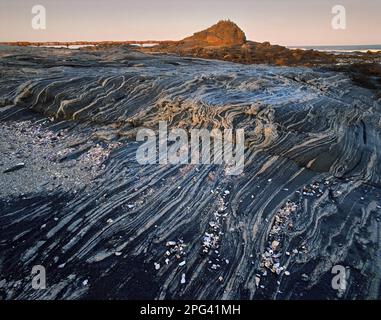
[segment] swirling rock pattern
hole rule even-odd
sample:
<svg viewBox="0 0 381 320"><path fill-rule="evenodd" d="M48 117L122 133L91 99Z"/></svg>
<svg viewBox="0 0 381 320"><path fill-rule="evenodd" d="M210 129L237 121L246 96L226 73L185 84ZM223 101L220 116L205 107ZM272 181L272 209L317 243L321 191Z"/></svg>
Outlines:
<svg viewBox="0 0 381 320"><path fill-rule="evenodd" d="M78 50L0 47L0 91L1 151L6 157L0 162L0 294L3 299L136 299L140 298L227 299L380 298L381 264L380 245L381 107L373 92L355 85L343 74L317 69L242 65L225 62L138 53L126 47ZM139 165L134 156L139 145L134 138L138 127L156 128L160 120L167 121L171 128L243 128L245 132L245 169L240 176L228 176L223 165ZM349 271L348 286L343 293L331 288L331 268L343 264ZM31 286L31 270L34 265L44 265L47 273L47 290L34 290ZM25 162L25 167L5 174L7 167L17 162Z"/></svg>

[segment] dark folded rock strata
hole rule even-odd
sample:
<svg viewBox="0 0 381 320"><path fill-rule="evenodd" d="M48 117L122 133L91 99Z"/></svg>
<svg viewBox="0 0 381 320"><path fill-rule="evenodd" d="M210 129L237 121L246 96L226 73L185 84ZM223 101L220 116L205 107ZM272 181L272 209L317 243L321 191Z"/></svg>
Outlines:
<svg viewBox="0 0 381 320"><path fill-rule="evenodd" d="M22 170L6 174L22 182L20 174L36 174L34 181L48 181L48 187L27 188L22 192L7 192L5 183L0 190L0 292L7 299L141 298L222 299L380 298L381 132L381 107L371 90L355 85L346 74L320 69L256 66L169 56L152 56L130 51L126 47L76 51L1 47L0 52L0 123L4 130L16 132L19 145L35 154ZM159 120L166 120L171 127L192 128L245 128L246 160L244 172L238 176L227 176L224 166L212 165L139 165L134 158L138 145L133 139L139 126L156 129ZM331 268L338 263L350 269L349 286L345 292L337 292L331 288ZM48 279L46 290L33 290L29 284L33 265L45 265ZM107 157L100 157L94 172L85 168L95 159L85 145L95 146L102 143L102 148L109 150ZM55 185L43 169L37 171L37 163L68 174ZM42 137L26 134L32 141L16 129L26 120L33 133L42 121ZM45 141L46 153L57 157L42 159L43 153L34 142L46 136L59 138ZM63 162L57 151L71 149ZM2 136L1 145L8 145L12 138ZM77 160L72 169L64 169L71 160Z"/></svg>

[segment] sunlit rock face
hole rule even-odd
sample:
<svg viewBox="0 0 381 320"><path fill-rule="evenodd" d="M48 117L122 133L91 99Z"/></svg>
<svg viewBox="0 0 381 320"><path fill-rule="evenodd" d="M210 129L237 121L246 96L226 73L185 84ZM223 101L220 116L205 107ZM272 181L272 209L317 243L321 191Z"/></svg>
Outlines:
<svg viewBox="0 0 381 320"><path fill-rule="evenodd" d="M194 33L194 35L183 40L186 44L191 45L206 46L243 45L246 41L246 37L244 33L234 22L230 21L219 21L218 23L202 31Z"/></svg>
<svg viewBox="0 0 381 320"><path fill-rule="evenodd" d="M381 211L380 104L372 91L357 86L344 74L315 69L290 67L250 66L225 62L137 53L126 47L78 50L0 47L0 145L3 157L0 162L0 297L7 299L44 299L105 298L132 299L141 298L226 299L380 298L380 217ZM139 143L134 140L138 127L157 129L159 121L167 121L169 128L243 128L245 132L245 166L242 175L228 176L225 165L139 165L135 157ZM332 287L332 269L336 264L346 267L349 273L347 290L337 290ZM47 290L34 290L31 286L31 271L34 265L44 265L47 275Z"/></svg>

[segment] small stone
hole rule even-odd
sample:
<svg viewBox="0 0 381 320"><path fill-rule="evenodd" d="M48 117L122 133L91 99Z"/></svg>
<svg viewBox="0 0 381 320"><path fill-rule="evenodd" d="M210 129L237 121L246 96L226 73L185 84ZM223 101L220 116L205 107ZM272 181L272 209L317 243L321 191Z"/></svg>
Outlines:
<svg viewBox="0 0 381 320"><path fill-rule="evenodd" d="M272 250L275 250L273 251L277 250L278 247L280 243L279 242L279 241L274 240L271 245Z"/></svg>
<svg viewBox="0 0 381 320"><path fill-rule="evenodd" d="M302 274L302 276L301 276L303 281L308 281L309 280L309 276L306 274Z"/></svg>
<svg viewBox="0 0 381 320"><path fill-rule="evenodd" d="M255 283L258 288L261 279L257 276L255 278Z"/></svg>
<svg viewBox="0 0 381 320"><path fill-rule="evenodd" d="M9 168L3 171L3 173L8 173L16 171L21 169L25 167L25 163L17 163L16 165Z"/></svg>

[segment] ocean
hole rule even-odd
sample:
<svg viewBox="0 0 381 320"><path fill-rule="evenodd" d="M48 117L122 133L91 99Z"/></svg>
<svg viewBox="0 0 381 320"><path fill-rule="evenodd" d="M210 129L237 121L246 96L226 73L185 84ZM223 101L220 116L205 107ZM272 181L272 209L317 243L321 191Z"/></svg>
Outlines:
<svg viewBox="0 0 381 320"><path fill-rule="evenodd" d="M309 50L311 49L320 51L339 52L354 52L381 51L381 45L346 45L342 46L291 46L288 48L293 49L298 49Z"/></svg>

